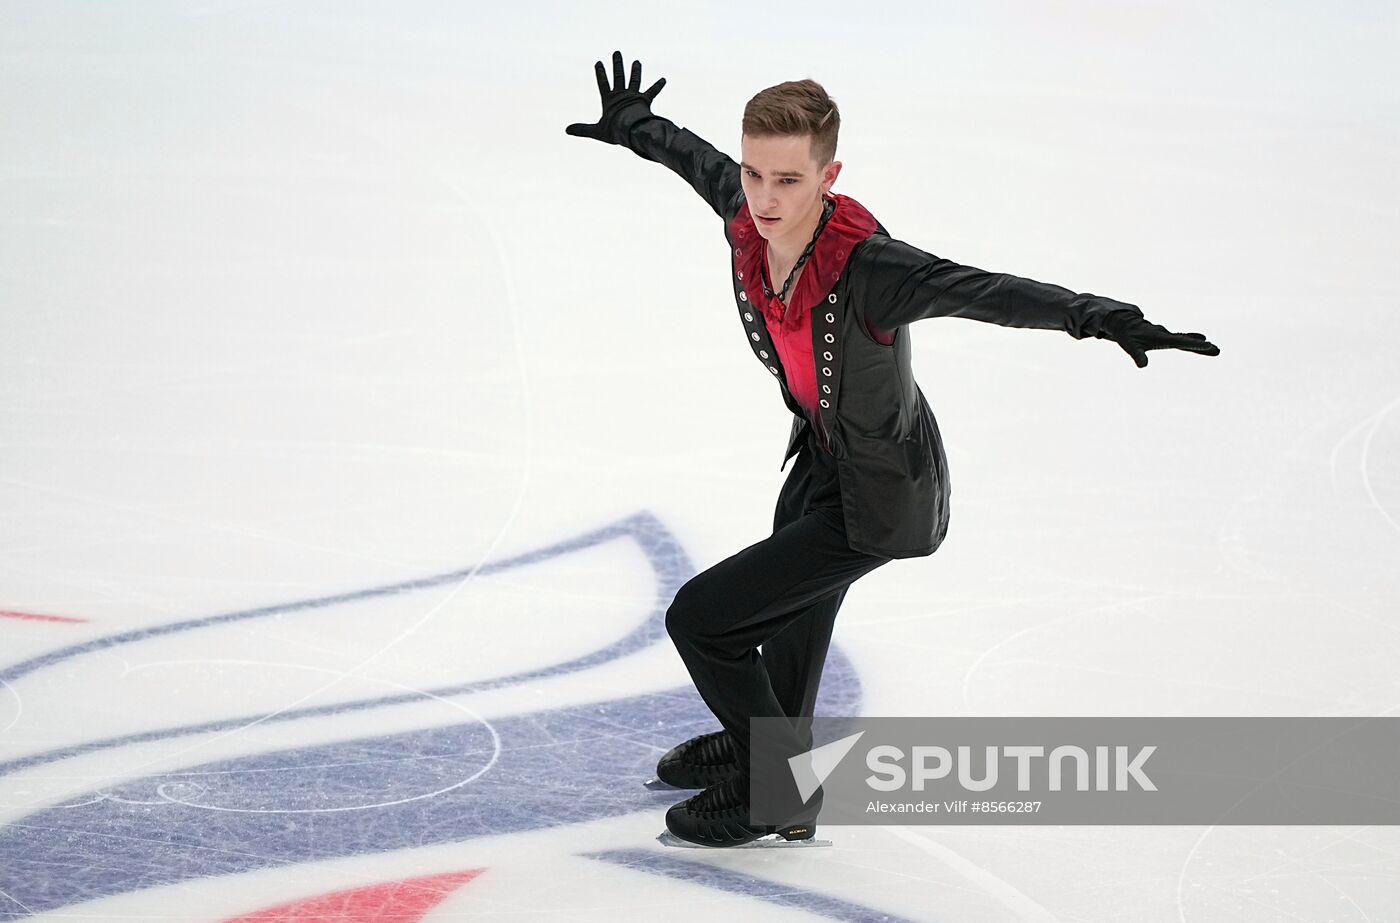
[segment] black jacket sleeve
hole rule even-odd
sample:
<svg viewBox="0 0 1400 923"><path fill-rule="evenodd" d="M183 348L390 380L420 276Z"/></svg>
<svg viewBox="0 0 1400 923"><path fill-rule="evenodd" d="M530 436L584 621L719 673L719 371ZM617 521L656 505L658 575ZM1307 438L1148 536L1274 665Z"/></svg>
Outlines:
<svg viewBox="0 0 1400 923"><path fill-rule="evenodd" d="M641 157L664 165L684 178L717 214L727 221L739 210L742 198L739 166L733 159L687 129L680 128L668 119L649 113L625 129L625 145Z"/></svg>
<svg viewBox="0 0 1400 923"><path fill-rule="evenodd" d="M1115 311L1127 311L1141 317L1143 312L1133 305L1090 294L1078 294L1060 286L1006 274L989 272L951 262L894 238L879 235L870 242L871 276L866 316L870 324L888 331L924 318L948 316L963 317L1010 327L1063 330L1077 339L1099 335L1104 317Z"/></svg>

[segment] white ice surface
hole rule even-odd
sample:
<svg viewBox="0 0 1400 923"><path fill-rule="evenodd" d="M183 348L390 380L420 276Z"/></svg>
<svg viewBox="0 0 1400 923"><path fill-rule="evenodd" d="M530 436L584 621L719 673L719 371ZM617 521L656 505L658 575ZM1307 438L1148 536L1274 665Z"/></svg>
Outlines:
<svg viewBox="0 0 1400 923"><path fill-rule="evenodd" d="M951 260L1126 300L1172 330L1206 332L1220 357L1155 352L1141 371L1113 344L950 319L913 326L916 374L945 435L953 486L952 531L938 554L884 566L855 585L842 609L835 640L854 662L868 715L1386 715L1400 702L1400 69L1395 5L1165 2L828 3L210 3L9 3L0 8L0 611L84 619L65 623L0 616L0 668L113 633L439 575L520 554L648 510L701 570L768 534L790 414L739 337L720 222L678 177L621 149L564 135L599 111L592 64L618 48L667 83L654 108L737 157L742 106L761 87L810 75L842 106L839 191L865 203L894 235ZM601 545L566 560L460 579L314 614L145 641L0 686L0 760L168 726L481 680L579 656L620 636L651 607L652 576L632 547ZM778 888L926 921L1400 921L1400 835L1394 827L941 827L831 829L835 849L707 854L701 860ZM285 901L392 878L486 868L431 913L432 920L830 919L649 869L665 802L618 790L615 817L380 853L370 837L344 857L199 879L71 904L35 919L222 920ZM0 777L0 825L122 778L265 750L593 701L684 685L681 661L662 646L584 673L320 721L143 743ZM584 856L637 849L626 862Z"/></svg>

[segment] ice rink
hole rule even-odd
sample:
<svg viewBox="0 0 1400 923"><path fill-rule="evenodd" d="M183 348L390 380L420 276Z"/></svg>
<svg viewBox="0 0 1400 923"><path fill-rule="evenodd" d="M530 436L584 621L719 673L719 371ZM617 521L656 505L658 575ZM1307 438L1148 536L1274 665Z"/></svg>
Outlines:
<svg viewBox="0 0 1400 923"><path fill-rule="evenodd" d="M47 921L924 921L928 923L1400 922L1400 829L1384 826L826 826L830 850L677 850L655 842L674 794L642 788L662 751L714 724L663 629L665 609L686 579L770 533L791 415L736 324L722 223L680 177L621 148L564 134L600 112L592 64L618 50L667 83L652 108L738 159L742 106L760 88L808 76L842 107L839 192L859 200L898 238L957 262L1129 301L1171 330L1205 332L1221 356L1156 351L1141 370L1114 343L950 318L913 324L914 370L945 437L953 488L949 539L934 556L893 561L853 585L838 620L819 712L872 715L1391 716L1400 701L1400 16L1391 3L1036 2L867 4L31 2L0 5L0 920Z"/></svg>

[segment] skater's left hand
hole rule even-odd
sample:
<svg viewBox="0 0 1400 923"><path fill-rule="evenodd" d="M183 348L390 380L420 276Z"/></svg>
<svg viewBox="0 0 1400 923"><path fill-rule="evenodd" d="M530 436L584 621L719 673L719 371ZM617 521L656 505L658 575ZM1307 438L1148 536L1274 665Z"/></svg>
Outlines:
<svg viewBox="0 0 1400 923"><path fill-rule="evenodd" d="M1145 352L1155 349L1179 349L1211 356L1219 355L1219 348L1210 342L1200 333L1175 333L1140 316L1124 311L1116 311L1105 316L1099 337L1116 341L1141 369L1149 363Z"/></svg>

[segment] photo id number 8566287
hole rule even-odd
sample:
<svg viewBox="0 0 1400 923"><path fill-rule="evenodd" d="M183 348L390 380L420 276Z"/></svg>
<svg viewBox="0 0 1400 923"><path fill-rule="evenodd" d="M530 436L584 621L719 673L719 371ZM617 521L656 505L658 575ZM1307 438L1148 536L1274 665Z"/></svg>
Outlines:
<svg viewBox="0 0 1400 923"><path fill-rule="evenodd" d="M1039 813L1042 801L973 801L969 806L970 811L976 813Z"/></svg>

